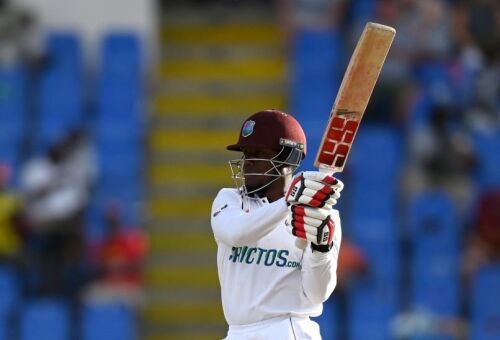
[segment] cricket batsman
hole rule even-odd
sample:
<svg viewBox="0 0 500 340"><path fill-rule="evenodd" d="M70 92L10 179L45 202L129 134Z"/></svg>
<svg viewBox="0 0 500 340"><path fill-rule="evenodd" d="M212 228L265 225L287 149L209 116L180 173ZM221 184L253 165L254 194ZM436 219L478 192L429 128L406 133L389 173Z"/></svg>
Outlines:
<svg viewBox="0 0 500 340"><path fill-rule="evenodd" d="M277 110L265 110L252 115L242 125L237 143L227 146L228 150L242 152L242 158L229 161L236 188L221 188L212 204L211 223L217 246L217 262L224 315L229 327L226 339L231 340L254 339L275 339L279 340L298 339L321 339L319 326L309 318L322 314L322 305L330 296L336 285L336 270L342 232L338 210L332 209L339 198L343 185L341 181L324 173L311 171L293 174L307 154L305 133L297 120L288 114ZM308 241L306 249L297 246L296 238Z"/></svg>

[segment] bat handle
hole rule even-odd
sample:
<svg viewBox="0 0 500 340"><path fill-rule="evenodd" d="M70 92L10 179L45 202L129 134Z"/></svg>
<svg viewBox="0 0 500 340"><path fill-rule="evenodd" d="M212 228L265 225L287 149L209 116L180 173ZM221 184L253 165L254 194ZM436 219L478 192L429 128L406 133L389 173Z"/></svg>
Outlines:
<svg viewBox="0 0 500 340"><path fill-rule="evenodd" d="M309 242L307 240L300 238L296 238L295 243L296 247L302 250L303 250L307 247ZM336 172L329 168L323 167L319 167L318 171L329 175L332 175Z"/></svg>

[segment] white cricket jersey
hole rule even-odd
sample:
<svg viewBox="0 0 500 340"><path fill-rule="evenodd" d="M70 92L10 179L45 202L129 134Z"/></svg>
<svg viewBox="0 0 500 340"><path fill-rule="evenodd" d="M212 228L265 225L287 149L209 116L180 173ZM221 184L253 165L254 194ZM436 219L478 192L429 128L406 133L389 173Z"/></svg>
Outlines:
<svg viewBox="0 0 500 340"><path fill-rule="evenodd" d="M322 304L331 294L336 284L336 272L338 255L341 239L341 228L338 210L331 210L335 228L333 240L334 244L329 253L312 252L310 246L303 250L297 247L295 242L296 238L286 230L285 219L287 212L287 207L284 197L270 204L265 198L249 199L248 209L242 210L242 198L237 190L224 188L219 192L212 205L211 224L218 247L217 261L223 309L226 320L229 325L246 325L273 318L285 316L312 317L320 315L322 311Z"/></svg>

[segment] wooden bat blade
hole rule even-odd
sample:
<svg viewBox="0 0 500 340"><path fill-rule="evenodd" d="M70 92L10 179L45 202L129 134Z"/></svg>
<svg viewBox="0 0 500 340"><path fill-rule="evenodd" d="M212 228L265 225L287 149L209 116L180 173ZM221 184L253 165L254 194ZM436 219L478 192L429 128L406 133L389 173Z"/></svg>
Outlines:
<svg viewBox="0 0 500 340"><path fill-rule="evenodd" d="M328 126L324 133L315 161L315 166L330 172L341 172L344 168L346 160L360 122L364 113L395 35L395 28L375 23L367 23L354 51L342 81L330 115Z"/></svg>

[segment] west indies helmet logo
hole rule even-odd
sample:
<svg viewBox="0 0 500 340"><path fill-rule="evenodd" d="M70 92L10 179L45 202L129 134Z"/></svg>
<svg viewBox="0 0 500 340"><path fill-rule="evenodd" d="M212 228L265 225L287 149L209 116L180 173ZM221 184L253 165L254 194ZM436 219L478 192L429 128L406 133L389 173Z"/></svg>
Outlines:
<svg viewBox="0 0 500 340"><path fill-rule="evenodd" d="M245 122L242 129L242 135L243 137L247 137L251 135L253 132L255 124L255 121L249 120Z"/></svg>

